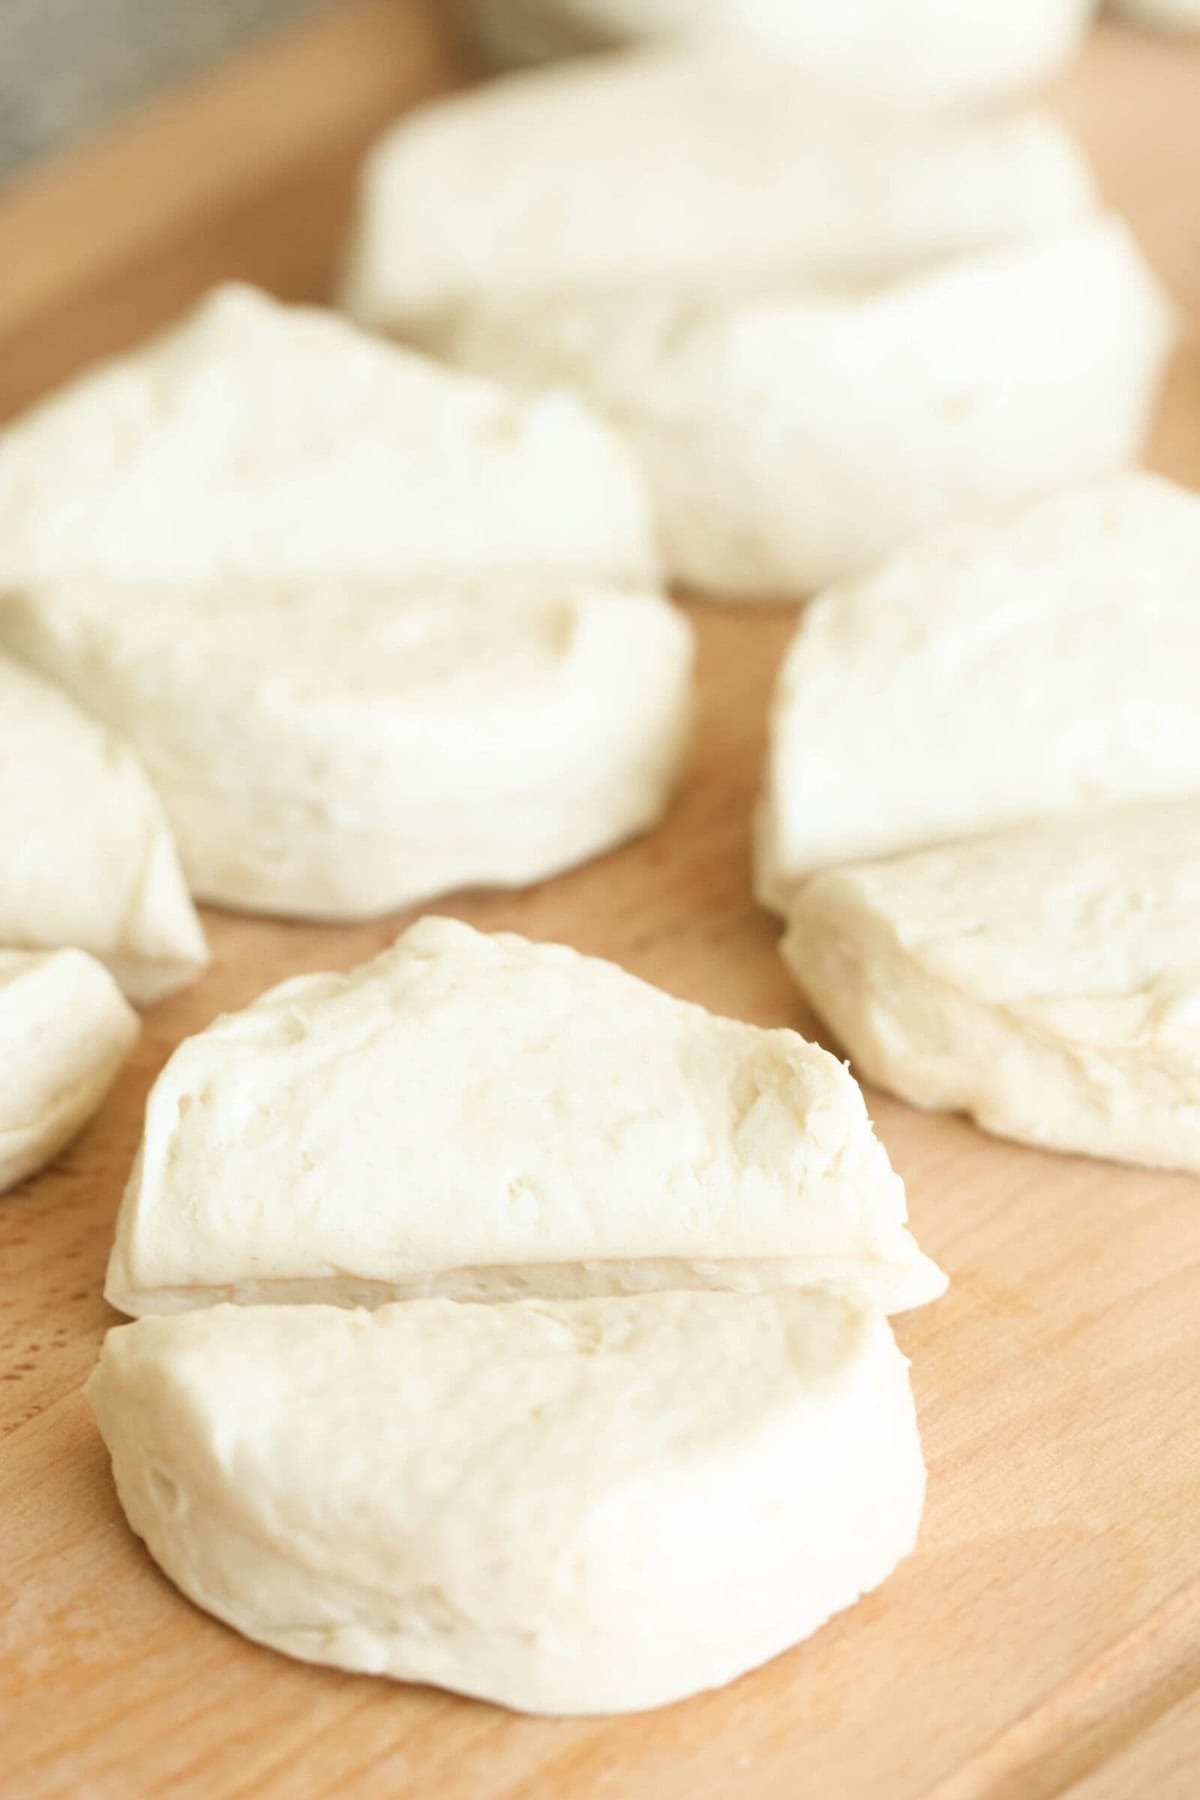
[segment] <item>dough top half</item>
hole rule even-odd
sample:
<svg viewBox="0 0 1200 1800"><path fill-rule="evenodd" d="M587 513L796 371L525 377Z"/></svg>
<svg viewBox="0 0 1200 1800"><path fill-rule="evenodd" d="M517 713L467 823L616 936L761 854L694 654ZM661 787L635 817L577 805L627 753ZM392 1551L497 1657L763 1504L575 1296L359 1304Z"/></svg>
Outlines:
<svg viewBox="0 0 1200 1800"><path fill-rule="evenodd" d="M496 81L413 111L382 136L366 160L340 297L345 310L367 323L420 335L437 318L464 306L518 301L548 287L721 282L729 275L877 270L1058 231L1093 210L1095 190L1083 156L1055 120L1038 112L971 120L899 118L834 102L817 81L778 55L669 50L630 52Z"/></svg>
<svg viewBox="0 0 1200 1800"><path fill-rule="evenodd" d="M956 529L921 540L868 578L830 589L808 609L784 661L773 700L764 802L758 821L758 875L764 897L781 907L797 882L818 867L886 855L1082 806L1170 796L1200 788L1200 724L1195 677L1200 661L1200 497L1150 474L1131 474L1042 502L1007 525Z"/></svg>
<svg viewBox="0 0 1200 1800"><path fill-rule="evenodd" d="M568 393L529 401L368 335L327 310L283 304L236 283L215 289L158 337L86 373L9 425L0 441L0 585L69 576L164 580L239 577L384 578L502 569L588 572L624 580L651 579L656 563L648 501L639 470L622 442Z"/></svg>
<svg viewBox="0 0 1200 1800"><path fill-rule="evenodd" d="M615 1287L834 1283L875 1293L887 1307L917 1304L940 1293L945 1281L908 1235L903 1185L872 1132L860 1089L833 1057L793 1033L719 1019L640 982L612 964L506 934L487 936L449 919L424 918L376 960L348 974L298 977L179 1046L148 1100L144 1141L122 1205L106 1291L127 1312L202 1303L215 1295L352 1299L461 1289L468 1276L485 1292L509 1273L535 1291L589 1293Z"/></svg>

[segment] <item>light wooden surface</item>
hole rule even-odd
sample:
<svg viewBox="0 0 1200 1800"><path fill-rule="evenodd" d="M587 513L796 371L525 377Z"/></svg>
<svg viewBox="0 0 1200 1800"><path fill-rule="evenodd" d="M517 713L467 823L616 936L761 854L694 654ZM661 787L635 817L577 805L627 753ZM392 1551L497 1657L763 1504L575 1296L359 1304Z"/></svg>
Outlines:
<svg viewBox="0 0 1200 1800"><path fill-rule="evenodd" d="M723 1692L634 1720L555 1723L522 1719L446 1696L295 1665L240 1640L174 1593L124 1528L80 1387L111 1316L99 1295L112 1221L149 1083L178 1038L287 973L353 964L385 943L398 922L348 931L209 917L216 966L197 988L149 1015L141 1048L104 1112L56 1168L0 1202L0 1794L90 1800L399 1796L714 1800L780 1795L796 1800L1194 1800L1200 1780L1200 1182L1023 1151L871 1095L879 1130L907 1181L918 1235L954 1277L949 1298L898 1325L913 1366L931 1473L920 1549L886 1587L798 1650ZM0 200L0 410L12 408L93 353L133 339L212 279L239 271L292 296L322 291L359 147L391 110L459 76L428 6L364 0L127 124L117 136ZM704 709L687 790L666 825L644 842L528 894L454 901L445 910L611 956L672 991L752 1020L812 1027L774 955L775 929L749 897L747 827L770 679L792 622L789 613L697 607ZM1200 53L1109 29L1095 42L1062 102L1191 318L1200 320ZM1154 452L1159 465L1200 485L1200 362L1193 344L1180 357Z"/></svg>

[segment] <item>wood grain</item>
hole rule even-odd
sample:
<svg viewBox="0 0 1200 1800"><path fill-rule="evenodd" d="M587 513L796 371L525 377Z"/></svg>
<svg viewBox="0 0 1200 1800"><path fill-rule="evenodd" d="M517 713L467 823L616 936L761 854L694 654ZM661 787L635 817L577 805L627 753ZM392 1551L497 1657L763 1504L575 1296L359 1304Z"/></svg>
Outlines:
<svg viewBox="0 0 1200 1800"><path fill-rule="evenodd" d="M1191 1800L1200 1790L1200 1183L1015 1148L871 1095L879 1130L908 1183L917 1233L954 1277L947 1300L900 1323L926 1433L931 1492L919 1550L884 1589L796 1651L721 1693L634 1720L555 1723L522 1719L448 1696L302 1667L241 1641L175 1594L124 1528L80 1387L111 1316L99 1295L104 1262L148 1084L178 1038L289 972L351 965L387 942L401 921L343 931L210 916L215 966L198 987L148 1015L141 1047L108 1106L57 1167L0 1201L0 1793L28 1797L298 1800L374 1796L723 1800L780 1795L792 1800ZM433 5L365 0L339 9L137 118L83 156L0 198L0 409L11 409L94 354L129 342L213 279L236 271L293 297L320 294L328 278L356 154L383 117L460 75ZM459 897L443 910L609 955L678 994L753 1020L813 1027L774 956L775 929L749 897L747 831L771 678L793 621L788 611L696 607L703 705L698 743L683 798L658 833L577 873L521 895ZM1200 320L1200 52L1105 29L1060 99L1193 323ZM1179 355L1154 448L1157 464L1200 485L1200 363L1191 333Z"/></svg>

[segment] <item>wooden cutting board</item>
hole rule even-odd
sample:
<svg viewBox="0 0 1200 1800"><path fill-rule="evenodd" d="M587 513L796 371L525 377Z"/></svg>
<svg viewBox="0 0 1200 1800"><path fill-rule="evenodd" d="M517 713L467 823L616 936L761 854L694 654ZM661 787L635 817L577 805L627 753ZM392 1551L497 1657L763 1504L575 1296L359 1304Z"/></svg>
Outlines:
<svg viewBox="0 0 1200 1800"><path fill-rule="evenodd" d="M148 1085L178 1039L288 973L354 964L386 943L401 921L350 930L280 925L211 914L214 968L192 991L148 1014L140 1049L99 1118L54 1169L0 1201L0 1794L92 1800L392 1796L709 1800L769 1796L800 1800L1194 1800L1200 1778L1200 1181L1027 1152L871 1094L878 1129L908 1183L917 1234L954 1277L947 1300L898 1324L913 1370L931 1472L919 1550L889 1584L804 1646L725 1691L652 1715L617 1721L537 1722L443 1695L297 1665L247 1643L191 1607L158 1574L123 1524L81 1389L111 1315L99 1294L106 1252ZM10 411L96 353L130 342L213 280L237 272L292 297L325 294L357 154L384 119L422 95L463 78L432 4L358 0L140 114L103 142L0 197L0 411ZM774 956L775 926L753 906L748 881L748 824L772 675L794 620L790 612L695 605L704 706L686 792L665 826L644 841L531 893L454 900L442 910L608 955L679 995L760 1023L813 1027ZM1105 28L1061 100L1192 322L1200 320L1200 50ZM1200 486L1200 352L1192 341L1179 356L1155 444L1155 464Z"/></svg>

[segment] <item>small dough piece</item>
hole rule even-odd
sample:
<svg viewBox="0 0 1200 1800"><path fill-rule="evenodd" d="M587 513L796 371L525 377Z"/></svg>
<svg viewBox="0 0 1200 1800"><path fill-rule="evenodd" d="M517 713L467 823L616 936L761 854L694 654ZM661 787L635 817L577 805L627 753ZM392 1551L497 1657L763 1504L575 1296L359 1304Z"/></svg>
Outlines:
<svg viewBox="0 0 1200 1800"><path fill-rule="evenodd" d="M1200 30L1200 0L1114 0L1115 10L1132 21L1166 31L1185 33Z"/></svg>
<svg viewBox="0 0 1200 1800"><path fill-rule="evenodd" d="M650 292L686 284L702 291L731 279L889 274L923 259L1054 233L1080 221L1095 205L1091 175L1072 139L1051 117L1035 112L1008 118L920 120L847 112L817 83L776 56L638 52L505 79L434 103L405 116L380 139L365 162L340 301L356 319L383 329L424 338L444 316L470 306L518 308L541 291L624 284Z"/></svg>
<svg viewBox="0 0 1200 1800"><path fill-rule="evenodd" d="M467 885L519 885L547 877L652 825L663 812L678 777L690 727L692 633L684 617L655 593L629 594L579 582L537 586L488 578L405 588L322 583L166 588L74 580L0 598L0 638L131 741L164 801L193 893L215 904L326 920L369 916Z"/></svg>
<svg viewBox="0 0 1200 1800"><path fill-rule="evenodd" d="M805 884L793 901L782 955L866 1077L919 1106L966 1111L988 1130L1038 1145L1163 1167L1200 1170L1200 796L1093 811L1018 828L887 861L826 871Z"/></svg>
<svg viewBox="0 0 1200 1800"><path fill-rule="evenodd" d="M675 1293L557 1303L529 1300L498 1308L428 1299L366 1313L325 1307L215 1308L110 1330L87 1392L111 1457L122 1508L158 1564L198 1604L253 1639L307 1661L439 1685L533 1713L578 1714L645 1710L727 1682L793 1645L882 1581L914 1545L923 1503L924 1468L906 1366L884 1318L825 1294L767 1296Z"/></svg>
<svg viewBox="0 0 1200 1800"><path fill-rule="evenodd" d="M426 1294L503 1300L529 1293L562 1297L669 1288L838 1284L896 1309L935 1298L946 1282L907 1232L904 1188L872 1131L859 1088L836 1059L796 1035L718 1018L658 991L610 963L508 934L484 935L448 918L423 918L378 958L347 975L321 974L290 980L178 1046L149 1095L142 1147L121 1207L105 1293L126 1313L176 1310L224 1299L365 1304Z"/></svg>
<svg viewBox="0 0 1200 1800"><path fill-rule="evenodd" d="M569 394L528 402L361 332L330 311L283 305L250 287L217 287L174 327L128 354L95 368L17 420L0 438L0 583L78 576L154 581L241 578L384 579L502 568L652 580L656 562L645 487L628 449Z"/></svg>
<svg viewBox="0 0 1200 1800"><path fill-rule="evenodd" d="M125 746L33 673L0 655L0 944L22 949L82 948L107 965L130 1000L146 1006L191 983L206 965L208 954L203 932L189 898L170 831L148 779Z"/></svg>
<svg viewBox="0 0 1200 1800"><path fill-rule="evenodd" d="M0 1194L44 1166L72 1140L98 1108L139 1033L139 1021L106 969L87 954L71 948L44 953L0 950Z"/></svg>
<svg viewBox="0 0 1200 1800"><path fill-rule="evenodd" d="M1082 806L1163 797L1200 790L1200 716L1195 678L1200 662L1200 496L1140 472L1050 499L1002 528L954 530L915 546L863 581L832 590L809 607L783 663L773 702L764 796L757 822L757 884L763 902L782 911L802 878L831 864L879 857Z"/></svg>
<svg viewBox="0 0 1200 1800"><path fill-rule="evenodd" d="M719 299L625 291L464 315L445 345L454 360L531 388L571 382L625 434L640 456L652 490L664 555L672 578L733 599L797 595L870 567L917 534L960 521L994 518L1057 488L1100 478L1128 465L1139 453L1172 334L1169 307L1125 225L1109 217L1046 241L959 260L863 295L807 294L793 290Z"/></svg>
<svg viewBox="0 0 1200 1800"><path fill-rule="evenodd" d="M479 45L500 64L522 63L639 41L668 39L721 45L754 44L790 59L825 88L849 99L884 105L917 106L979 100L1012 93L1042 81L1061 68L1078 49L1096 0L833 0L659 0L459 0L465 19ZM1160 7L1186 8L1190 0L1156 0Z"/></svg>

